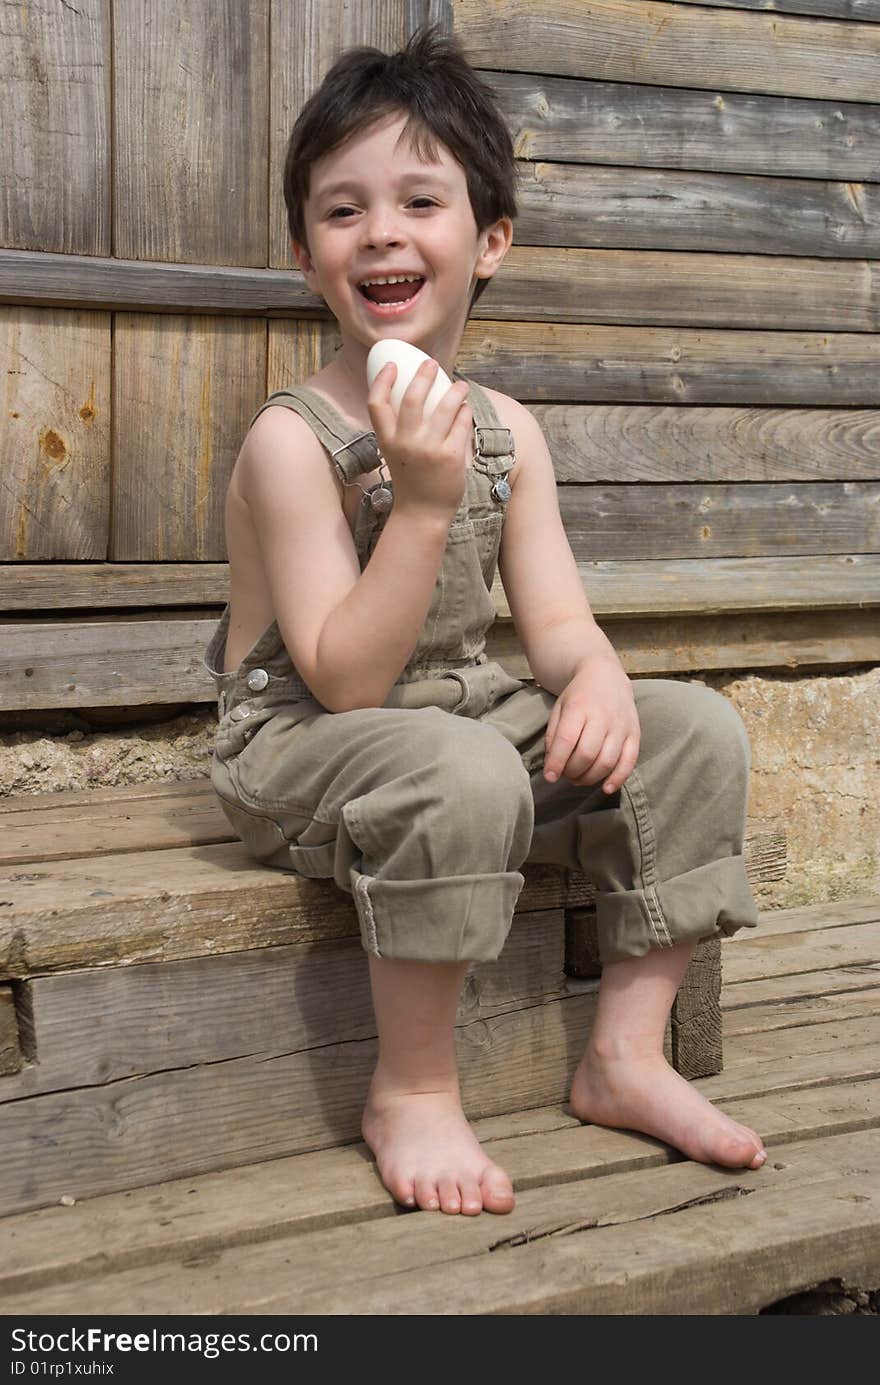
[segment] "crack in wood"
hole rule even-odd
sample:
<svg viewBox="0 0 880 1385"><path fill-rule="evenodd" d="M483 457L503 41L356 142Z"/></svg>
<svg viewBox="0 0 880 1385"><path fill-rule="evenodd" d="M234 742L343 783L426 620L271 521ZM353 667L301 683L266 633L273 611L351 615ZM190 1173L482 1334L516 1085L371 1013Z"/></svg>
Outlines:
<svg viewBox="0 0 880 1385"><path fill-rule="evenodd" d="M528 1228L524 1231L499 1240L488 1247L489 1251L528 1245L538 1240L558 1236L572 1235L583 1231L633 1223L675 1213L690 1208L748 1195L756 1190L738 1184L683 1200L667 1207L662 1207L638 1216L602 1217L586 1219L574 1222L567 1222L544 1228Z"/></svg>

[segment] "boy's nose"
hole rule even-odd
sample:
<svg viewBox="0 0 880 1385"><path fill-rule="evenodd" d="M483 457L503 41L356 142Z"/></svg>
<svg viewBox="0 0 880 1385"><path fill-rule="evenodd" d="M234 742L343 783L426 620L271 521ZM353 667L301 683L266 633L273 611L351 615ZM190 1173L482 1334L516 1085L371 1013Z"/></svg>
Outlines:
<svg viewBox="0 0 880 1385"><path fill-rule="evenodd" d="M387 209L365 216L363 224L363 235L365 247L381 246L397 244L404 238L399 224L395 217Z"/></svg>

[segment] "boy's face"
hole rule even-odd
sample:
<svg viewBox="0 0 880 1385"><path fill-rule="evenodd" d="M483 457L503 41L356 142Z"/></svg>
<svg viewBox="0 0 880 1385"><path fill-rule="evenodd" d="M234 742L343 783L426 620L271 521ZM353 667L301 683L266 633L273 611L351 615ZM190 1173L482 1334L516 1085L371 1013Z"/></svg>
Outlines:
<svg viewBox="0 0 880 1385"><path fill-rule="evenodd" d="M478 278L491 278L511 243L512 223L507 217L478 234L463 168L438 139L436 162L422 163L407 141L397 144L407 116L403 112L382 119L312 165L305 215L309 252L293 241L296 260L311 290L322 296L341 327L345 345L367 352L375 341L389 336L407 340L452 367L467 316L472 290ZM403 273L423 278L409 302L387 306L370 303L358 286L363 279Z"/></svg>

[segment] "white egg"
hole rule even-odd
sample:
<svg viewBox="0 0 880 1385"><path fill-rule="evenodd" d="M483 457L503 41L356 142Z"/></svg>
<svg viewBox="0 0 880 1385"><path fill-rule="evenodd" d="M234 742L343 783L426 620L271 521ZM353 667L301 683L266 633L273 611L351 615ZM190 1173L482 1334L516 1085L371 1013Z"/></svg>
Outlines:
<svg viewBox="0 0 880 1385"><path fill-rule="evenodd" d="M417 347L400 339L387 338L377 341L369 351L366 364L368 387L372 385L379 372L390 360L398 367L390 397L393 407L399 411L403 395L421 364L431 358ZM428 418L453 383L440 366L424 404L424 415Z"/></svg>

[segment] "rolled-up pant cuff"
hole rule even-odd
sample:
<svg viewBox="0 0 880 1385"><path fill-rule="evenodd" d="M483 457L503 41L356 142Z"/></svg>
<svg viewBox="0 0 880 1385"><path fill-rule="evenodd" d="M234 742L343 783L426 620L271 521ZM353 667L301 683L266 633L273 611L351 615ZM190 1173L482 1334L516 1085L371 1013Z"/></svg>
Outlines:
<svg viewBox="0 0 880 1385"><path fill-rule="evenodd" d="M518 897L525 882L522 873L515 871L490 874L472 874L423 880L386 880L362 874L352 866L349 873L364 948L377 957L430 962L480 961L497 959L506 940Z"/></svg>
<svg viewBox="0 0 880 1385"><path fill-rule="evenodd" d="M743 927L755 927L759 922L756 907L741 855L711 862L666 881L638 889L597 894L596 903L597 929L601 962L611 962L645 955L651 948L670 947L688 940L697 941L717 936L730 936Z"/></svg>

